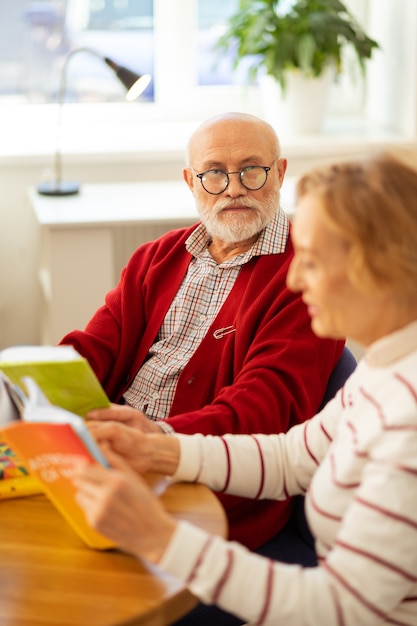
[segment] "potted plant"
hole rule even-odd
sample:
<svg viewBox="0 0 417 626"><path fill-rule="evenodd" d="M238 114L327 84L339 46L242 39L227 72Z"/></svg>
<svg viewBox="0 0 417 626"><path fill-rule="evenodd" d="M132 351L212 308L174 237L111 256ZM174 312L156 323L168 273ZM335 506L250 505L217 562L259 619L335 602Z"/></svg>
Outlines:
<svg viewBox="0 0 417 626"><path fill-rule="evenodd" d="M343 69L343 52L345 48L353 48L362 73L365 73L365 62L371 57L373 50L379 47L378 43L367 35L344 4L338 0L239 0L238 9L227 21L225 30L218 42L218 49L233 50L235 67L244 60L249 63L248 75L252 79L265 75L273 78L280 87L283 96L286 100L289 96L291 82L318 79L341 73ZM319 93L323 92L323 85L315 89Z"/></svg>

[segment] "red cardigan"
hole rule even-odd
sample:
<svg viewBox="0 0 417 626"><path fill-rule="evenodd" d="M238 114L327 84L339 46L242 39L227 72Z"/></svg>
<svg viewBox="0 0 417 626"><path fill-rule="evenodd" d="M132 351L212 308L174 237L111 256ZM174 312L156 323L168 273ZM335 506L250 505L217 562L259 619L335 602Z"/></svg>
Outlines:
<svg viewBox="0 0 417 626"><path fill-rule="evenodd" d="M319 339L312 333L306 308L299 296L287 290L285 280L293 249L289 239L284 253L256 257L243 266L232 290L209 331L181 374L168 420L177 432L188 433L220 434L227 433L274 433L285 431L292 425L311 417L317 410L323 397L329 376L341 354L344 342ZM95 314L84 331L76 330L65 336L60 343L71 344L87 358L112 401L118 402L142 365L185 274L192 257L185 249L185 241L196 226L167 233L157 240L143 245L135 252L121 274L119 285L106 296L105 303ZM228 516L231 539L240 541L253 549L271 538L287 522L290 512L290 502L256 501L219 494ZM216 338L214 331L231 326L237 331Z"/></svg>

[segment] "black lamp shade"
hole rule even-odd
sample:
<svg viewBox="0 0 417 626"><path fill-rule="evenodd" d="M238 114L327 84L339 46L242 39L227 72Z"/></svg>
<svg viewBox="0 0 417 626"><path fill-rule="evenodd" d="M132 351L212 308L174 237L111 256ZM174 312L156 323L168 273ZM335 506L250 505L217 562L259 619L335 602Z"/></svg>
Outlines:
<svg viewBox="0 0 417 626"><path fill-rule="evenodd" d="M127 91L141 78L141 75L134 72L125 67L118 64L113 61L109 58L105 56L104 60L107 65L115 72L118 78L122 83L125 87Z"/></svg>
<svg viewBox="0 0 417 626"><path fill-rule="evenodd" d="M137 98L147 87L151 79L150 75L141 75L125 67L118 64L109 58L107 57L103 57L105 62L115 73L120 82L122 83L127 91L126 99L131 101Z"/></svg>

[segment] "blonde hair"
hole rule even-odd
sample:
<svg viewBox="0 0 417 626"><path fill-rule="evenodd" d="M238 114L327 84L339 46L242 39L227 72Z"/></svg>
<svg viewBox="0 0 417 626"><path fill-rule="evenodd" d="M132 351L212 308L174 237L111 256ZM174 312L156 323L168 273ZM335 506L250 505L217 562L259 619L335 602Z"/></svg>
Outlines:
<svg viewBox="0 0 417 626"><path fill-rule="evenodd" d="M323 213L327 223L347 241L350 251L347 271L353 283L363 290L379 291L388 288L392 289L400 296L412 301L417 300L417 152L397 149L379 152L365 159L345 162L317 168L299 179L296 191L297 200L310 192L321 200Z"/></svg>

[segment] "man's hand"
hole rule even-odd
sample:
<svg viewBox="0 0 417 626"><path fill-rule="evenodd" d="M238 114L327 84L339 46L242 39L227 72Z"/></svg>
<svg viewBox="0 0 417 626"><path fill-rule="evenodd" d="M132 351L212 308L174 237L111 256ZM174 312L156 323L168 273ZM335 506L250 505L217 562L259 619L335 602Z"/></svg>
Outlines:
<svg viewBox="0 0 417 626"><path fill-rule="evenodd" d="M107 457L107 449L115 452L137 473L155 472L167 475L172 475L178 466L180 454L180 448L178 440L174 437L164 435L157 427L158 434L145 434L139 430L127 426L123 423L112 421L96 421L88 420L88 428Z"/></svg>
<svg viewBox="0 0 417 626"><path fill-rule="evenodd" d="M109 449L105 449L106 456L111 464L113 469L108 469L96 464L80 464L74 473L74 483L77 490L76 500L83 510L90 525L113 541L121 548L139 557L143 557L155 564L159 561L169 543L176 528L176 522L165 510L160 502L143 479L132 471L122 458Z"/></svg>
<svg viewBox="0 0 417 626"><path fill-rule="evenodd" d="M99 421L115 421L120 422L143 433L161 433L161 429L141 411L125 405L112 404L110 408L100 409L96 409L89 412L87 417L92 420Z"/></svg>

